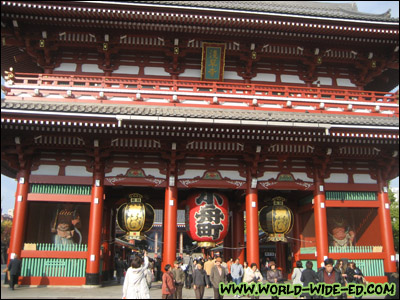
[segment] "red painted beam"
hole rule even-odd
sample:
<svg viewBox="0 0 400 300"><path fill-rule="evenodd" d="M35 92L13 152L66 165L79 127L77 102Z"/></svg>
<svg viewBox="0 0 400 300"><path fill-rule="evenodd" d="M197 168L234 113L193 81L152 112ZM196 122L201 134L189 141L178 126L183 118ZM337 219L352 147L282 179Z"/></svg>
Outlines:
<svg viewBox="0 0 400 300"><path fill-rule="evenodd" d="M21 258L62 258L83 259L87 259L88 257L88 252L84 251L42 251L26 250L22 250L21 253Z"/></svg>
<svg viewBox="0 0 400 300"><path fill-rule="evenodd" d="M365 208L378 208L379 206L379 202L377 201L350 201L330 200L326 200L326 207L346 207Z"/></svg>
<svg viewBox="0 0 400 300"><path fill-rule="evenodd" d="M40 201L61 202L85 202L90 203L91 201L91 195L82 195L62 194L41 194L29 193L28 196L28 201Z"/></svg>
<svg viewBox="0 0 400 300"><path fill-rule="evenodd" d="M19 285L30 285L34 286L39 285L44 285L65 286L77 286L84 285L85 283L85 277L19 277Z"/></svg>

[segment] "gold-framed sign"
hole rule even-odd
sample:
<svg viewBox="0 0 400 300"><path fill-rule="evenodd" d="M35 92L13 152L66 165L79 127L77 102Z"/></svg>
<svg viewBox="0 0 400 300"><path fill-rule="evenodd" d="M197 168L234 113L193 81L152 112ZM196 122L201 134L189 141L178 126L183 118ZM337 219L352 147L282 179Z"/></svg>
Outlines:
<svg viewBox="0 0 400 300"><path fill-rule="evenodd" d="M201 80L216 81L223 81L224 75L225 59L225 55L226 43L212 43L204 42L202 46L202 53L201 76Z"/></svg>

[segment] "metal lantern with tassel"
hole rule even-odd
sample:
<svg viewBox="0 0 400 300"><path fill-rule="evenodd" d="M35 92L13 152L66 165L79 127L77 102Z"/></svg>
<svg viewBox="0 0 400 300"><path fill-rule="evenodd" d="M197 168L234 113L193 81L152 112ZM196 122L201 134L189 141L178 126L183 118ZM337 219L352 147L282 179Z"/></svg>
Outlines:
<svg viewBox="0 0 400 300"><path fill-rule="evenodd" d="M151 229L153 225L155 213L153 207L146 203L142 203L143 196L137 193L129 194L130 203L125 203L121 205L118 209L117 214L117 223L121 229L128 233L124 236L128 241L135 240L141 240L144 238L143 233Z"/></svg>
<svg viewBox="0 0 400 300"><path fill-rule="evenodd" d="M279 242L277 241L287 242L286 234L290 232L293 226L293 213L288 207L282 204L287 200L282 197L276 197L272 199L274 205L270 206L266 206L261 209L259 213L259 221L261 229L268 235L267 241Z"/></svg>

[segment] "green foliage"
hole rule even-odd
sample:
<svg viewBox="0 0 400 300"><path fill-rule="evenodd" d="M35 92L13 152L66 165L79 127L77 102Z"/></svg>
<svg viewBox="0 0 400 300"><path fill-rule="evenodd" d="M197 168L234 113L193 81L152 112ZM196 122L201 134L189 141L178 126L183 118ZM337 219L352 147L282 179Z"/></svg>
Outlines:
<svg viewBox="0 0 400 300"><path fill-rule="evenodd" d="M390 202L390 213L391 217L393 234L394 242L395 249L398 254L399 250L399 204L395 197L394 193L392 192L390 188L389 189L388 194Z"/></svg>
<svg viewBox="0 0 400 300"><path fill-rule="evenodd" d="M11 220L5 220L1 222L1 239L2 243L6 244L7 246L9 243L11 234L12 222Z"/></svg>

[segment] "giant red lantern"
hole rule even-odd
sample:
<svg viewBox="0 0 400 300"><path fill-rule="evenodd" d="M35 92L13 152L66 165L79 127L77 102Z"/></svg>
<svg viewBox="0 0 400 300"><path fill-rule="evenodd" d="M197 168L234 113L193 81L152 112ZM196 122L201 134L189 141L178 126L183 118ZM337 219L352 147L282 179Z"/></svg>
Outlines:
<svg viewBox="0 0 400 300"><path fill-rule="evenodd" d="M229 225L229 205L227 197L221 193L211 192L200 192L190 195L186 208L186 230L188 234L193 240L197 241L199 247L214 247L216 243L224 239L228 231Z"/></svg>

